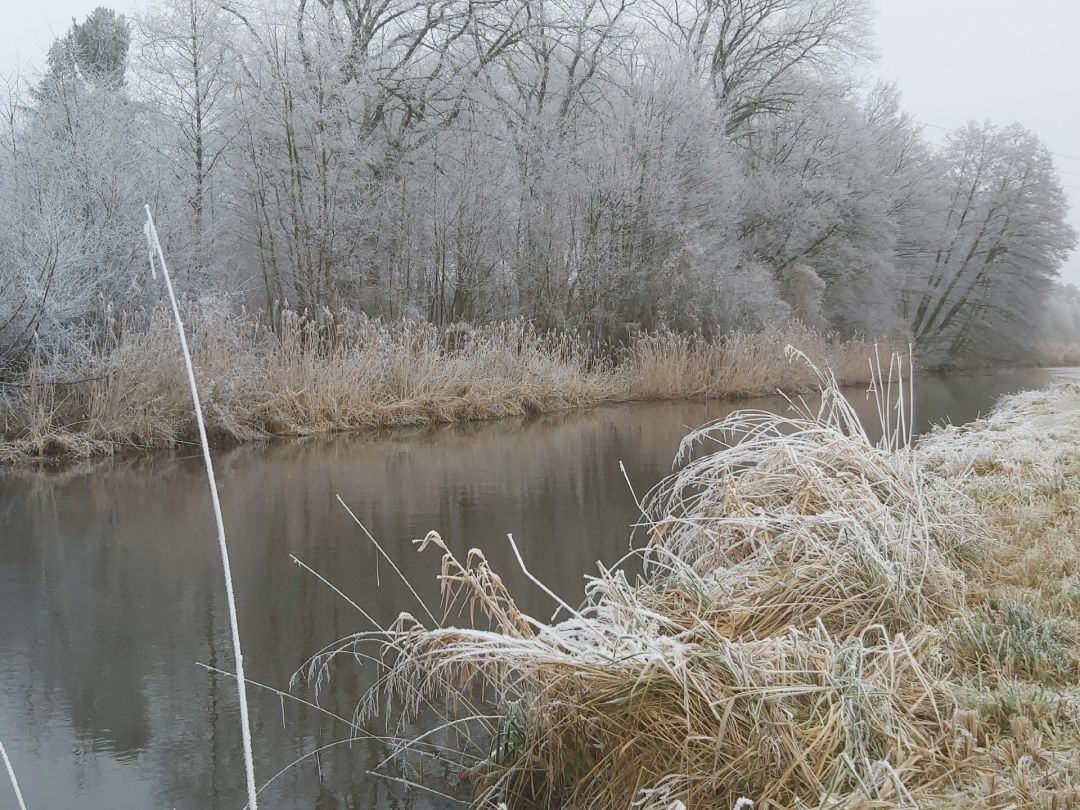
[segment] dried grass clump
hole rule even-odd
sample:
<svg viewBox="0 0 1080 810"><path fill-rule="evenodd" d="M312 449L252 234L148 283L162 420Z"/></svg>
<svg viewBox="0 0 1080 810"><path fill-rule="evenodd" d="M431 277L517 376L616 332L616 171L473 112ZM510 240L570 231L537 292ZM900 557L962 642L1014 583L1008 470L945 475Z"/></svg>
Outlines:
<svg viewBox="0 0 1080 810"><path fill-rule="evenodd" d="M702 618L729 637L776 635L789 627L806 628L819 624L846 637L871 624L881 624L891 632L911 630L955 614L965 604L965 577L957 565L980 553L969 504L963 495L927 478L902 442L908 425L901 410L892 433L873 443L833 380L822 377L824 395L816 411L794 402L792 416L743 410L691 432L682 442L676 461L682 468L655 488L643 504L652 544L701 576L711 609ZM659 569L655 580L662 585L666 577ZM676 581L684 577L678 566L673 569Z"/></svg>
<svg viewBox="0 0 1080 810"><path fill-rule="evenodd" d="M407 616L385 638L387 669L376 704L398 706L406 723L430 700L467 708L479 696L496 703L500 716L493 724L481 713L470 719L490 744L468 767L477 807L668 807L679 800L689 807L731 808L741 796L754 796L755 807L790 807L799 800L814 806L827 794L859 796L868 801L908 802L908 784L938 776L950 767L951 721L956 709L938 674L939 638L930 630L909 638L875 625L844 641L819 626L806 631L792 629L771 638L732 640L702 621L685 628L681 619L634 605L636 588L616 573L604 576L582 609L561 624L548 625L522 613L475 549L464 566L444 548L442 580L448 618L461 606L486 616L491 629L425 628Z"/></svg>

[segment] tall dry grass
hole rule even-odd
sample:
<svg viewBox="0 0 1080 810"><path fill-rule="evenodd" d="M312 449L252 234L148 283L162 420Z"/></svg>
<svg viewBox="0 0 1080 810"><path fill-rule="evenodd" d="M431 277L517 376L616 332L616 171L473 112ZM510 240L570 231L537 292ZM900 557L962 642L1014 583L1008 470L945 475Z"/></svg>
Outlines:
<svg viewBox="0 0 1080 810"><path fill-rule="evenodd" d="M518 416L632 400L746 396L811 390L814 381L805 369L784 359L783 348L794 339L828 361L845 383L865 382L872 347L866 343L831 341L801 327L732 335L712 341L665 332L634 336L626 346L613 350L574 333L537 332L522 322L446 330L419 323L389 324L346 313L309 319L292 312L277 313L277 330L269 330L253 318L211 307L192 307L186 318L211 437L221 442ZM92 355L76 361L38 358L21 377L0 383L1 459L70 458L127 449L166 448L194 440L194 427L167 314L162 310L140 320L121 317L109 321L108 336Z"/></svg>
<svg viewBox="0 0 1080 810"><path fill-rule="evenodd" d="M1043 342L1034 347L1033 362L1037 365L1043 367L1072 367L1080 365L1080 344L1055 342Z"/></svg>
<svg viewBox="0 0 1080 810"><path fill-rule="evenodd" d="M894 402L881 409L884 438L873 443L833 379L825 375L820 408L782 416L744 410L694 432L684 441L674 473L643 500L646 541L622 563L589 579L583 604L574 608L549 591L557 611L553 618L526 615L478 550L460 560L434 531L418 545L441 552L442 613L419 620L406 612L387 630L353 636L313 659L308 674L321 683L337 660L374 662L382 675L360 712L385 712L404 730L432 706L443 719L437 728L401 739L399 759L406 781L422 779L426 760L459 760L476 808L627 808L631 810L848 808L1034 808L1058 810L1080 806L1080 509L1080 386L1017 395L972 427L942 429L912 448L908 422Z"/></svg>
<svg viewBox="0 0 1080 810"><path fill-rule="evenodd" d="M649 542L629 555L640 561L644 575L634 579L623 564L589 579L584 603L577 609L554 597L561 621L525 615L478 550L461 562L432 531L421 545L442 551L443 615L432 625L404 613L389 630L356 636L313 660L309 675L321 680L336 656L376 642L384 672L364 710L386 710L405 724L429 705L450 707L446 728L458 730L476 807L543 808L730 808L748 799L760 808L914 806L919 789L954 774L963 755L955 746L956 696L946 678L944 636L936 628L965 608L966 566L983 551L969 536L972 509L958 492L927 478L907 444L908 420L899 417L880 442L872 442L833 378L805 365L824 391L819 410L796 409L792 417L742 411L690 434L679 454L680 469L641 504ZM427 738L402 741L402 757L443 756Z"/></svg>
<svg viewBox="0 0 1080 810"><path fill-rule="evenodd" d="M793 345L830 368L841 385L858 385L868 383L871 376L869 362L875 356L875 343L866 341L844 341L827 337L797 322L759 332L734 333L715 340L666 332L638 335L633 338L620 365L624 373L622 397L627 399L732 398L755 397L778 392L801 393L816 390L819 381L812 368L803 363L791 363L785 349Z"/></svg>

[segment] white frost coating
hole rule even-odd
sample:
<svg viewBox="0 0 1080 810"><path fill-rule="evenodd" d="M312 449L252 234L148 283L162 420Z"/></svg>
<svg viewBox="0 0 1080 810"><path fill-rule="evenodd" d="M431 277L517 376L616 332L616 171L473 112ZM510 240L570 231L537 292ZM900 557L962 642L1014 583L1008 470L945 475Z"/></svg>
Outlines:
<svg viewBox="0 0 1080 810"><path fill-rule="evenodd" d="M20 810L27 810L27 808L20 790L13 767L1 740L0 742L0 758L2 758L11 782Z"/></svg>
<svg viewBox="0 0 1080 810"><path fill-rule="evenodd" d="M191 393L216 524L225 584L234 652L241 718L242 743L244 752L248 801L248 810L257 810L257 792L255 784L252 749L244 668L229 558L220 503L191 356L169 273L148 204L145 208L147 219L144 229L150 250L150 268L155 277L153 257L156 252L162 271L181 346Z"/></svg>

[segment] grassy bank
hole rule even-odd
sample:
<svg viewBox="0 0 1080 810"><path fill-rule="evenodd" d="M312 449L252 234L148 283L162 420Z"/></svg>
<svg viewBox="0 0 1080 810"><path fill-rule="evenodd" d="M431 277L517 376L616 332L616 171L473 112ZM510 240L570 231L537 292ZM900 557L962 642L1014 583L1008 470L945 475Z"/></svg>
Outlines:
<svg viewBox="0 0 1080 810"><path fill-rule="evenodd" d="M1012 396L984 421L934 433L911 448L898 410L883 412L894 426L882 443L871 443L835 385L829 380L823 409L784 416L742 411L694 432L683 443L675 473L645 497L637 564L601 571L589 582L580 608L556 601L559 614L550 620L524 614L479 551L457 560L433 531L420 546L440 550L445 613L434 625L405 613L391 630L349 638L337 652L378 644L383 676L367 707L406 724L430 705L446 716L439 729L401 742L406 779L421 781L426 758L457 761L477 807L666 810L752 808L1068 808L1080 805L1080 407L1080 386ZM313 672L324 675L334 651L313 661Z"/></svg>
<svg viewBox="0 0 1080 810"><path fill-rule="evenodd" d="M193 312L188 323L210 434L218 441L230 442L376 428L500 418L634 400L746 396L810 390L815 382L804 367L786 362L782 349L792 341L828 361L843 381L857 383L867 380L868 343L832 341L798 326L708 340L670 334L639 334L614 351L573 333L537 333L520 322L445 331L417 323L389 325L355 316L323 317L318 323L284 312L274 332L239 314ZM0 385L1 461L50 458L66 459L129 450L168 448L190 441L194 432L191 409L171 324L163 312L138 323L112 322L108 337L94 352L72 359L36 362L26 373Z"/></svg>

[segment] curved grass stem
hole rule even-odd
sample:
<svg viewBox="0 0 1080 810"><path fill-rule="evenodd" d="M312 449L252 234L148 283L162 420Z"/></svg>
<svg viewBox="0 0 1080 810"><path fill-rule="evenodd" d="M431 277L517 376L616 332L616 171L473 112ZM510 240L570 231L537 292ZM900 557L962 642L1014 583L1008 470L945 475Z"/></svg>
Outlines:
<svg viewBox="0 0 1080 810"><path fill-rule="evenodd" d="M231 568L221 507L192 359L170 276L149 206L145 206L147 218L144 230L148 241L151 273L156 277L154 259L155 253L162 272L184 359L203 457L216 525L221 560L224 576L235 662L241 718L241 726L249 809L257 810L257 791L255 782L246 683Z"/></svg>

